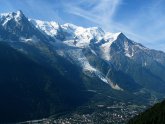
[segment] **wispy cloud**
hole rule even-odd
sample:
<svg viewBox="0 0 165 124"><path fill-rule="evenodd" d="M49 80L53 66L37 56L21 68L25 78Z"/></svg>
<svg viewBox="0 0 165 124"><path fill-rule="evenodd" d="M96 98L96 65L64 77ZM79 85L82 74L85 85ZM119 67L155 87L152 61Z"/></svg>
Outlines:
<svg viewBox="0 0 165 124"><path fill-rule="evenodd" d="M109 29L111 26L112 19L118 6L121 2L121 0L82 0L81 2L77 2L73 4L72 2L66 4L66 2L64 5L65 11L71 14L73 14L77 16L79 16L88 20L98 25L99 25L105 29ZM83 7L82 5L85 5L91 7L89 8Z"/></svg>

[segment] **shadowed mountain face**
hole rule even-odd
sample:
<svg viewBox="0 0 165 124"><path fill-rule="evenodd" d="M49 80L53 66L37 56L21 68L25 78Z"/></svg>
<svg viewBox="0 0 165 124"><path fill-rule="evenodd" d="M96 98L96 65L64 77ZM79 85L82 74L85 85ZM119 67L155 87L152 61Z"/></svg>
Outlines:
<svg viewBox="0 0 165 124"><path fill-rule="evenodd" d="M165 122L165 101L164 101L160 103L158 103L144 112L130 120L128 124L164 124Z"/></svg>
<svg viewBox="0 0 165 124"><path fill-rule="evenodd" d="M21 11L16 12L0 14L0 38L1 42L0 47L0 69L0 96L3 102L0 103L2 110L0 113L3 117L2 121L15 121L28 120L37 118L41 118L62 112L71 110L82 105L90 107L97 104L110 105L114 101L139 105L148 105L153 103L162 98L165 94L165 53L158 51L149 49L140 44L128 39L122 32L116 33L105 32L100 28L96 27L86 28L81 27L70 24L61 25L55 22L47 22L39 20L28 19Z"/></svg>
<svg viewBox="0 0 165 124"><path fill-rule="evenodd" d="M0 106L0 118L1 116L0 122L8 122L21 121L30 119L34 119L48 116L54 113L71 110L77 106L82 104L88 100L89 94L85 92L85 88L78 77L74 77L80 82L75 82L68 79L61 74L55 69L51 69L37 63L32 60L28 57L15 50L9 46L3 43L0 43L0 70L1 68L0 75L0 97L1 101ZM75 68L72 68L73 73ZM70 67L71 69L71 64Z"/></svg>

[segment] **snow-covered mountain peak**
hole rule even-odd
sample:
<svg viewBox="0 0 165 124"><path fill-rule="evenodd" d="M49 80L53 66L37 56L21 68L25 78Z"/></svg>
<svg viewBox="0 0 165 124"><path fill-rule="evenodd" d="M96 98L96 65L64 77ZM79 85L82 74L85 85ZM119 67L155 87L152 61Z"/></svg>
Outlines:
<svg viewBox="0 0 165 124"><path fill-rule="evenodd" d="M44 21L33 19L29 19L29 21L33 23L35 26L37 28L41 31L45 32L46 34L53 37L54 36L57 34L57 30L58 30L60 25L57 23L53 21L48 22L50 21Z"/></svg>
<svg viewBox="0 0 165 124"><path fill-rule="evenodd" d="M16 12L14 12L4 13L0 14L0 17L3 18L8 18L6 17L15 18L20 18L24 16L23 12L20 10Z"/></svg>
<svg viewBox="0 0 165 124"><path fill-rule="evenodd" d="M79 35L83 35L81 34L88 33L90 35L99 36L97 35L103 36L104 34L104 32L101 28L97 27L93 27L87 28L79 26L74 25L74 24L67 23L63 25L60 26L65 30L65 31L69 33L73 33Z"/></svg>
<svg viewBox="0 0 165 124"><path fill-rule="evenodd" d="M15 17L18 18L22 18L24 15L22 11L20 10L15 13L16 14Z"/></svg>
<svg viewBox="0 0 165 124"><path fill-rule="evenodd" d="M106 41L115 41L118 37L121 33L122 35L122 32L115 33L107 32L106 34L105 32L104 39Z"/></svg>
<svg viewBox="0 0 165 124"><path fill-rule="evenodd" d="M62 25L60 25L56 22L50 21L52 22L38 20L30 19L28 20L33 23L35 26L35 27L44 32L48 35L54 37L58 37L59 33L58 34L59 29L61 33L60 35L65 35L65 40L76 40L74 39L79 40L77 39L85 41L83 40L85 40L89 42L90 40L94 38L99 39L99 38L101 39L105 34L103 30L101 28L97 27L85 28L80 26L76 26L76 25L70 23L66 23Z"/></svg>
<svg viewBox="0 0 165 124"><path fill-rule="evenodd" d="M3 12L0 16L0 20L3 26L7 24L9 21L13 20L18 23L19 23L21 19L25 18L25 17L22 11L20 10L16 12L4 13Z"/></svg>
<svg viewBox="0 0 165 124"><path fill-rule="evenodd" d="M79 27L75 25L70 23L66 23L62 25L61 26L65 29L75 30Z"/></svg>
<svg viewBox="0 0 165 124"><path fill-rule="evenodd" d="M69 35L66 35L65 43L67 43L69 45L78 47L83 48L89 45L90 44L92 39L94 39L97 41L95 42L102 40L104 35L105 35L104 31L101 28L97 27L83 28L85 27L76 26L71 24L67 25L69 24L66 24L62 25L63 32L64 32Z"/></svg>

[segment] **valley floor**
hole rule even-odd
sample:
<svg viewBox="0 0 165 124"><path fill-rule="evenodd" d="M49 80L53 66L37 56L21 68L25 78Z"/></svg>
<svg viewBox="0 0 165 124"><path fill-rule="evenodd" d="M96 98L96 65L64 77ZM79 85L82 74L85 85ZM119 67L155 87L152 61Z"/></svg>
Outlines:
<svg viewBox="0 0 165 124"><path fill-rule="evenodd" d="M37 120L29 121L21 123L20 124L32 123L37 124L122 124L127 123L127 121L136 115L140 113L146 109L146 107L144 106L138 106L134 104L129 103L117 102L115 100L111 106L100 104L92 106L83 106L77 109L76 111L69 114L65 114L55 115L50 117L46 119Z"/></svg>

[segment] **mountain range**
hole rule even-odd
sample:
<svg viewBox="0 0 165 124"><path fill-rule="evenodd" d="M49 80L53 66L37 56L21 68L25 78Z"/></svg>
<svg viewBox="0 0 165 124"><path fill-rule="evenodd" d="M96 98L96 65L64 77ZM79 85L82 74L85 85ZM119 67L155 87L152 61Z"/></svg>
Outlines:
<svg viewBox="0 0 165 124"><path fill-rule="evenodd" d="M164 98L165 92L165 53L161 51L153 50L133 41L120 32L116 33L105 32L100 27L94 27L86 28L67 23L62 25L53 21L45 21L27 18L21 10L16 12L6 13L0 14L0 64L1 68L0 83L0 97L3 101L0 106L1 110L0 115L1 117L0 122L16 122L43 118L58 114L79 111L91 108L90 113L95 111L99 105L111 107L115 103L121 103L139 106L149 106ZM129 117L122 118L121 117L121 122L128 120ZM81 110L78 108L82 106ZM134 107L136 110L138 107Z"/></svg>

